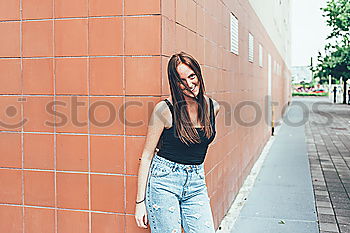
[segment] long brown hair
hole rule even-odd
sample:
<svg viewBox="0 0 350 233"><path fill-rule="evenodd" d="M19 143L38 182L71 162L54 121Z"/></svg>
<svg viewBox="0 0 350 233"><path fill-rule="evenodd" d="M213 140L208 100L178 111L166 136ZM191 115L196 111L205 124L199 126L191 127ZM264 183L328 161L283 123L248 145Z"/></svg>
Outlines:
<svg viewBox="0 0 350 233"><path fill-rule="evenodd" d="M208 106L207 102L204 97L205 89L200 66L198 62L190 55L184 52L180 52L173 55L169 60L167 69L168 75L169 86L170 86L173 105L174 113L174 119L173 119L177 134L180 140L186 144L191 143L200 143L200 138L198 133L192 123L190 119L189 114L187 110L187 103L185 100L183 92L179 86L180 83L183 84L188 91L193 94L193 93L181 79L177 71L178 65L182 63L186 65L193 70L199 81L199 94L195 98L196 102L198 105L198 112L197 119L201 124L204 128L203 129L207 138L210 138L213 133L213 130L210 123L210 118L208 112Z"/></svg>

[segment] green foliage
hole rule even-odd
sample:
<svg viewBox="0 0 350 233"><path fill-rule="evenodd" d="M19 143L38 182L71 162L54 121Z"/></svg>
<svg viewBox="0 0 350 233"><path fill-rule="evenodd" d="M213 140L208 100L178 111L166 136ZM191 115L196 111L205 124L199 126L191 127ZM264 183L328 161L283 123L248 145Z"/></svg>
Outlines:
<svg viewBox="0 0 350 233"><path fill-rule="evenodd" d="M323 16L327 18L327 25L333 28L333 29L332 33L326 38L328 39L341 36L347 36L349 39L349 35L350 31L349 32L350 24L350 4L349 0L329 0L326 7L320 9L324 11L324 12Z"/></svg>
<svg viewBox="0 0 350 233"><path fill-rule="evenodd" d="M342 76L345 81L350 78L350 0L328 0L326 8L321 8L324 12L323 16L327 18L327 25L332 27L332 32L326 39L333 39L333 43L328 43L325 47L325 53L323 56L319 51L318 58L318 64L314 67L311 68L315 77L320 77L320 83L328 82L328 76L331 75L333 80L331 81L339 80Z"/></svg>
<svg viewBox="0 0 350 233"><path fill-rule="evenodd" d="M314 93L298 92L294 92L293 91L292 96L328 96L328 92L322 93Z"/></svg>
<svg viewBox="0 0 350 233"><path fill-rule="evenodd" d="M330 75L334 78L339 80L342 76L344 80L350 78L350 46L343 43L339 45L332 46L333 51L328 50L325 56L319 53L318 58L318 65L312 70L316 76L321 78L321 80L328 80L328 76Z"/></svg>

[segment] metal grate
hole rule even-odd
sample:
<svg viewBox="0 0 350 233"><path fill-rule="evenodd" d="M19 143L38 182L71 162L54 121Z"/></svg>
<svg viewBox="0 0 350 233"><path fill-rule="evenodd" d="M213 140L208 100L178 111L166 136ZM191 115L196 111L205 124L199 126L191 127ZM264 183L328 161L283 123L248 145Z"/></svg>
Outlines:
<svg viewBox="0 0 350 233"><path fill-rule="evenodd" d="M239 53L238 54L239 45L238 40L239 42L238 33L238 20L231 12L231 17L230 21L231 25L231 34L230 32L231 40L231 52L238 55Z"/></svg>
<svg viewBox="0 0 350 233"><path fill-rule="evenodd" d="M249 48L247 49L249 50L248 54L249 54L248 58L249 62L253 62L254 58L254 38L252 34L250 32L248 35Z"/></svg>
<svg viewBox="0 0 350 233"><path fill-rule="evenodd" d="M261 44L259 44L259 66L262 67L263 67L263 49Z"/></svg>

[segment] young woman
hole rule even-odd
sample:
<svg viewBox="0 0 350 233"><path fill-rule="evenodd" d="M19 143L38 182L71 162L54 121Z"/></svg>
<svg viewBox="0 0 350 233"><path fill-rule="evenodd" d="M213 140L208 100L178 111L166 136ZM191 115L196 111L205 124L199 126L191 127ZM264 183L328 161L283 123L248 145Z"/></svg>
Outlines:
<svg viewBox="0 0 350 233"><path fill-rule="evenodd" d="M146 229L149 221L152 233L162 232L181 233L181 225L185 232L215 233L210 205L210 200L208 196L204 172L204 161L208 146L213 140L215 136L215 118L219 110L219 103L205 95L205 89L200 66L196 60L188 54L183 52L173 55L169 61L167 69L171 93L171 97L159 102L155 107L151 116L138 174L138 188L136 204L135 218L138 226Z"/></svg>

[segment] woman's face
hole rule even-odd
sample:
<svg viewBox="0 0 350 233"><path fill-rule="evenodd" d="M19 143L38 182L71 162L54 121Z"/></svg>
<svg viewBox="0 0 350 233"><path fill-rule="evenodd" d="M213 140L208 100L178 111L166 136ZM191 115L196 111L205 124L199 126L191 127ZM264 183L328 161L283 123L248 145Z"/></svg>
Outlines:
<svg viewBox="0 0 350 233"><path fill-rule="evenodd" d="M186 88L182 83L178 83L180 88L186 96L192 97L196 97L199 93L199 87L200 83L197 76L196 75L192 69L186 65L182 63L177 66L177 71L180 76L181 79L187 86L195 95L194 95L189 91L184 88Z"/></svg>

